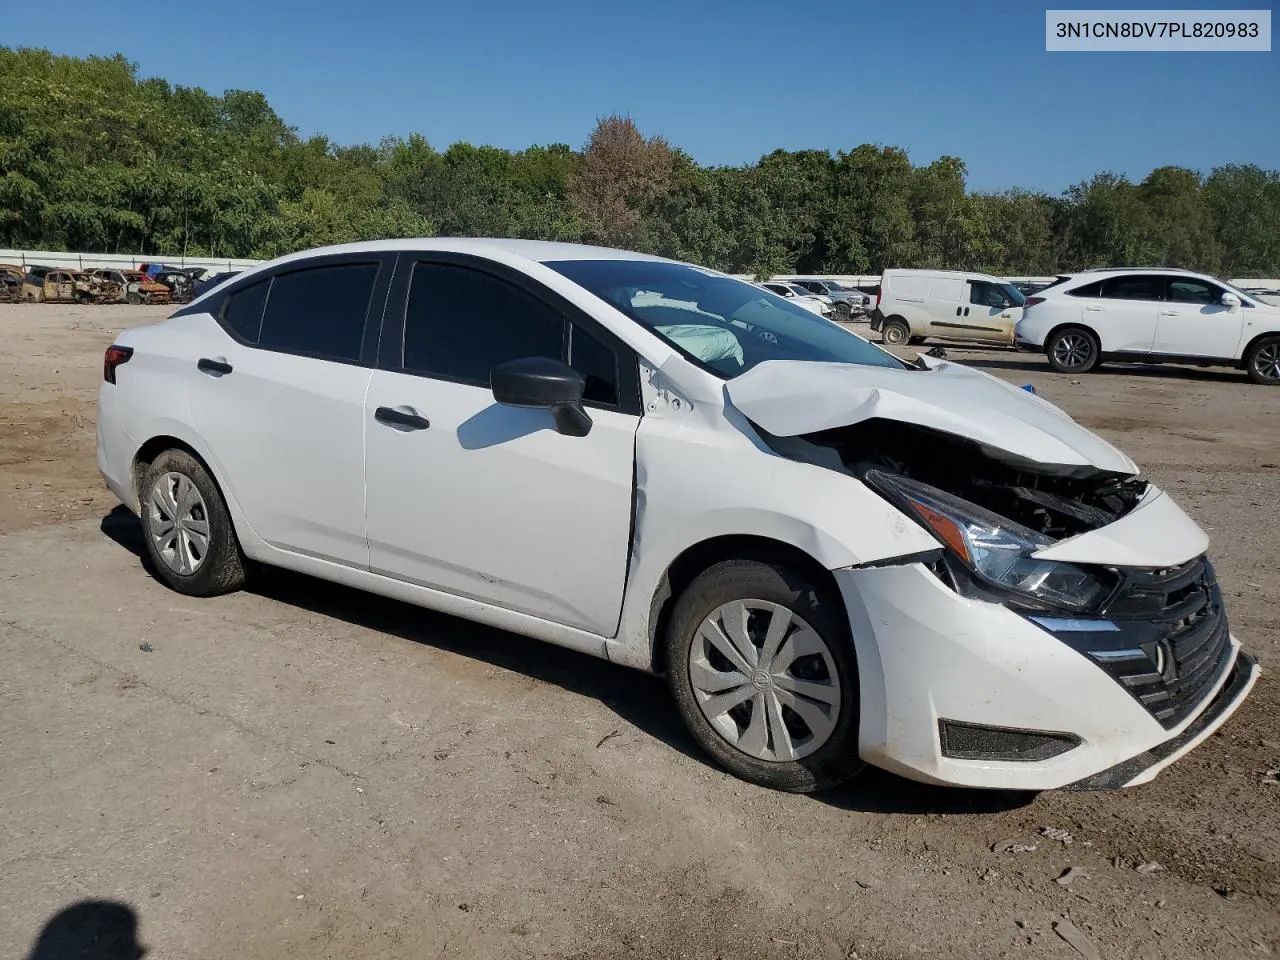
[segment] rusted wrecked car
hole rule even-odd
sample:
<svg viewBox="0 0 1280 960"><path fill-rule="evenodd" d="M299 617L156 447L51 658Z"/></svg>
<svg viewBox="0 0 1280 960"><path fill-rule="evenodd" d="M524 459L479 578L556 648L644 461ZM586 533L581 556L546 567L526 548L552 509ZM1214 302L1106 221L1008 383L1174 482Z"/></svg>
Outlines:
<svg viewBox="0 0 1280 960"><path fill-rule="evenodd" d="M23 267L11 264L0 264L0 302L18 302L21 298L21 289L25 274Z"/></svg>
<svg viewBox="0 0 1280 960"><path fill-rule="evenodd" d="M20 290L21 299L37 302L77 303L97 303L112 302L119 297L121 288L117 284L85 272L64 270L49 270L41 276L33 271L25 277Z"/></svg>
<svg viewBox="0 0 1280 960"><path fill-rule="evenodd" d="M174 303L185 303L193 299L196 281L207 271L201 268L164 268L153 274L153 279L165 285L170 291Z"/></svg>
<svg viewBox="0 0 1280 960"><path fill-rule="evenodd" d="M172 295L169 287L156 281L141 271L121 270L101 268L90 272L95 276L107 282L115 284L119 289L113 302L136 304L168 304L172 302Z"/></svg>

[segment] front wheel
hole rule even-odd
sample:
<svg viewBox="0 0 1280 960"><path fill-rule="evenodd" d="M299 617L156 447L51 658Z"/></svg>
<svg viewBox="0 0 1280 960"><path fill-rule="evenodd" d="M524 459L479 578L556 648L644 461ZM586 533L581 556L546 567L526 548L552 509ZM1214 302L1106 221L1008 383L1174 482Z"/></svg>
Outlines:
<svg viewBox="0 0 1280 960"><path fill-rule="evenodd" d="M1246 369L1251 381L1263 385L1280 386L1280 337L1268 337L1259 341L1251 347L1246 356Z"/></svg>
<svg viewBox="0 0 1280 960"><path fill-rule="evenodd" d="M852 319L852 308L848 302L838 301L833 305L834 317L837 321L848 322Z"/></svg>
<svg viewBox="0 0 1280 960"><path fill-rule="evenodd" d="M859 702L856 661L840 598L827 596L790 568L752 561L734 560L717 564L700 575L681 596L674 609L666 638L669 686L685 724L699 745L726 770L742 779L771 788L793 792L809 792L833 786L855 775L862 767L857 748Z"/></svg>
<svg viewBox="0 0 1280 960"><path fill-rule="evenodd" d="M1089 331L1078 327L1070 327L1056 331L1049 339L1045 347L1046 356L1051 367L1057 372L1071 374L1088 372L1096 367L1100 358L1100 347L1096 336Z"/></svg>

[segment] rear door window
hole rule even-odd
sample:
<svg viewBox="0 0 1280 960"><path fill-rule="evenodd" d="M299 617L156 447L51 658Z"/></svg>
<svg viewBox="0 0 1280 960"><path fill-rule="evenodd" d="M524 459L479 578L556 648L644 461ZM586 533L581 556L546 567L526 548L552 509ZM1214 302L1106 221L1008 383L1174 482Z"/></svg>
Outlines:
<svg viewBox="0 0 1280 960"><path fill-rule="evenodd" d="M370 300L379 269L378 263L354 263L346 262L306 268L277 275L273 278L262 322L258 345L265 349L325 359L352 362L360 361Z"/></svg>
<svg viewBox="0 0 1280 960"><path fill-rule="evenodd" d="M271 280L266 279L236 291L227 298L222 311L222 324L237 338L248 344L256 345L260 335L263 315Z"/></svg>
<svg viewBox="0 0 1280 960"><path fill-rule="evenodd" d="M1163 299L1163 278L1156 275L1113 276L1103 282L1101 296L1106 299L1157 301Z"/></svg>

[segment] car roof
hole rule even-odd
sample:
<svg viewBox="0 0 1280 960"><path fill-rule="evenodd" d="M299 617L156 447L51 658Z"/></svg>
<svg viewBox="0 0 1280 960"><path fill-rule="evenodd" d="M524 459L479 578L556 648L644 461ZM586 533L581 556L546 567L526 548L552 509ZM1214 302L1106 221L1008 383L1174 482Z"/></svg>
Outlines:
<svg viewBox="0 0 1280 960"><path fill-rule="evenodd" d="M890 268L883 271L884 274L910 274L956 279L974 278L997 284L1003 284L1007 282L995 276L975 271L938 270L918 268Z"/></svg>
<svg viewBox="0 0 1280 960"><path fill-rule="evenodd" d="M547 262L569 260L620 260L677 262L662 257L611 248L572 243L506 238L420 237L357 242L309 249L278 258L272 263L279 263L322 255L398 251L429 251L467 253L483 256L494 253L512 255L536 262Z"/></svg>

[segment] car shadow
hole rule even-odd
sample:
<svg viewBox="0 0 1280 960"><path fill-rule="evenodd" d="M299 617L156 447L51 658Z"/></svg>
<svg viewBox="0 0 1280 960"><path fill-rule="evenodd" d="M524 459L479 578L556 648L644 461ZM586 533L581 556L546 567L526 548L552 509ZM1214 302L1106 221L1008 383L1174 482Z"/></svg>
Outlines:
<svg viewBox="0 0 1280 960"><path fill-rule="evenodd" d="M581 653L466 620L283 569L269 567L255 576L248 589L259 596L315 613L484 662L597 700L614 712L619 719L700 763L712 764L682 725L663 679ZM812 800L850 811L909 814L975 814L1002 812L1028 804L1035 794L946 788L916 783L875 768L868 768L847 784L812 796ZM137 557L148 572L152 572L139 520L127 509L119 505L100 522L102 534Z"/></svg>
<svg viewBox="0 0 1280 960"><path fill-rule="evenodd" d="M137 933L139 924L137 915L131 907L123 903L106 900L82 900L60 911L45 924L25 960L72 960L77 957L86 960L141 960L148 952L147 948L138 942Z"/></svg>

